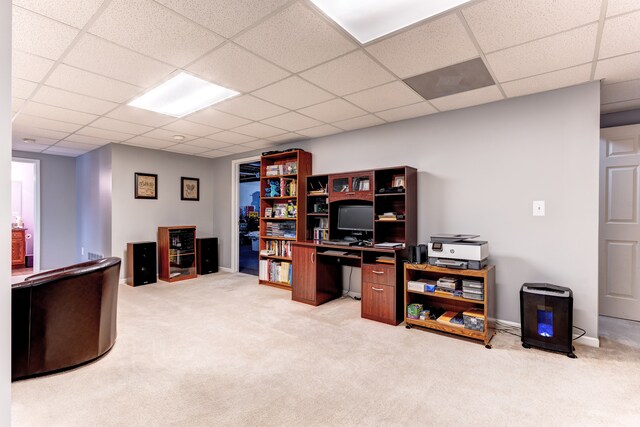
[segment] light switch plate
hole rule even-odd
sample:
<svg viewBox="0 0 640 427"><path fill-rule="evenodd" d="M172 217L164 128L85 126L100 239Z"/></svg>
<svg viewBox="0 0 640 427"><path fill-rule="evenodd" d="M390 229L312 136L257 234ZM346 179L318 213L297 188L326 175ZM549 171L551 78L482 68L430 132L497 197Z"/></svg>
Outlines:
<svg viewBox="0 0 640 427"><path fill-rule="evenodd" d="M533 216L545 216L545 201L543 200L541 201L533 201Z"/></svg>

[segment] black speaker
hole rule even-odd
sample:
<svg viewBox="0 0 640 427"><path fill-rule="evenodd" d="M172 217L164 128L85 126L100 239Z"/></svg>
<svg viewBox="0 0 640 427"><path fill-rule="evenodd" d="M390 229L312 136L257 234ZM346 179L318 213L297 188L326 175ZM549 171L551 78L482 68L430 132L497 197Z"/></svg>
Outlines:
<svg viewBox="0 0 640 427"><path fill-rule="evenodd" d="M427 246L423 244L420 244L416 246L409 246L409 262L417 264L427 263Z"/></svg>
<svg viewBox="0 0 640 427"><path fill-rule="evenodd" d="M156 242L131 242L127 244L127 271L126 284L133 286L137 286L156 283L157 279L157 266L156 257L157 253L156 246Z"/></svg>
<svg viewBox="0 0 640 427"><path fill-rule="evenodd" d="M526 348L535 347L564 353L571 358L576 358L572 342L573 318L573 297L572 290L566 287L543 283L526 283L521 286L520 295L521 335L522 346Z"/></svg>
<svg viewBox="0 0 640 427"><path fill-rule="evenodd" d="M197 252L197 274L201 275L219 272L218 271L218 238L196 238Z"/></svg>

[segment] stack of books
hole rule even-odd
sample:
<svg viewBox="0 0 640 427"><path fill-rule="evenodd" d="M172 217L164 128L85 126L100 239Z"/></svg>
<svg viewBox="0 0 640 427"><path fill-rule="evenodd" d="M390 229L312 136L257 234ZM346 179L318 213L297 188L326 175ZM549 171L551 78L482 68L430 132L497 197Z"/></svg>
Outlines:
<svg viewBox="0 0 640 427"><path fill-rule="evenodd" d="M437 322L449 325L450 326L460 327L460 328L464 327L464 322L463 313L458 312L454 311L447 311L436 319Z"/></svg>
<svg viewBox="0 0 640 427"><path fill-rule="evenodd" d="M383 221L395 221L398 219L396 213L392 212L388 212L381 215L378 215L378 220Z"/></svg>
<svg viewBox="0 0 640 427"><path fill-rule="evenodd" d="M293 222L267 222L266 225L265 236L271 237L275 237L296 238L296 224Z"/></svg>
<svg viewBox="0 0 640 427"><path fill-rule="evenodd" d="M435 293L437 294L451 296L462 296L460 280L456 278L452 277L442 277L438 279L436 288Z"/></svg>

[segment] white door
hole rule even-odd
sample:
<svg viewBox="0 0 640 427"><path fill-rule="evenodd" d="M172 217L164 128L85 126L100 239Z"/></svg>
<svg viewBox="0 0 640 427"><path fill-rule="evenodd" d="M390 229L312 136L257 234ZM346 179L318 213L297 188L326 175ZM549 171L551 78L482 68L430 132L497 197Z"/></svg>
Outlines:
<svg viewBox="0 0 640 427"><path fill-rule="evenodd" d="M601 129L600 154L600 236L599 314L609 316L640 321L640 225L639 211L640 195L640 125Z"/></svg>

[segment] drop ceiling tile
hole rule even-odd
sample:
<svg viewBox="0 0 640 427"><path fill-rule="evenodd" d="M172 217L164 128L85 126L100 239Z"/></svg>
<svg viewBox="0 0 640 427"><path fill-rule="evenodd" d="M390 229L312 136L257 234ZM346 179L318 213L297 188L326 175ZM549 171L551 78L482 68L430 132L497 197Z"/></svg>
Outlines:
<svg viewBox="0 0 640 427"><path fill-rule="evenodd" d="M25 101L25 100L20 98L12 97L11 105L12 113L14 113L16 112L24 105Z"/></svg>
<svg viewBox="0 0 640 427"><path fill-rule="evenodd" d="M145 133L150 131L154 128L151 127L137 124L114 119L106 117L101 117L91 124L92 127L136 135Z"/></svg>
<svg viewBox="0 0 640 427"><path fill-rule="evenodd" d="M174 117L172 117L154 112L126 105L122 105L114 110L107 114L107 117L153 127L160 127L176 120Z"/></svg>
<svg viewBox="0 0 640 427"><path fill-rule="evenodd" d="M252 122L249 120L209 108L207 108L187 116L185 119L192 122L203 124L222 129L230 129Z"/></svg>
<svg viewBox="0 0 640 427"><path fill-rule="evenodd" d="M12 150L22 151L29 152L41 152L49 147L49 145L34 143L25 143L21 141L15 141L15 139L12 143Z"/></svg>
<svg viewBox="0 0 640 427"><path fill-rule="evenodd" d="M284 134L278 135L273 137L269 137L268 140L278 143L290 142L300 140L305 138L296 133L286 133Z"/></svg>
<svg viewBox="0 0 640 427"><path fill-rule="evenodd" d="M427 102L422 102L414 104L382 111L375 114L388 122L403 120L436 113L437 111L432 105Z"/></svg>
<svg viewBox="0 0 640 427"><path fill-rule="evenodd" d="M258 138L265 138L270 137L284 133L285 131L277 128L260 123L255 122L234 129L234 131L247 135L252 136Z"/></svg>
<svg viewBox="0 0 640 427"><path fill-rule="evenodd" d="M501 86L505 93L509 97L514 97L551 90L574 85L590 81L591 63L579 66L531 77L502 84Z"/></svg>
<svg viewBox="0 0 640 427"><path fill-rule="evenodd" d="M185 134L192 135L200 137L205 137L217 133L221 131L220 129L196 123L187 121L182 119L169 124L162 128L178 134Z"/></svg>
<svg viewBox="0 0 640 427"><path fill-rule="evenodd" d="M90 149L67 148L55 146L51 146L42 152L46 154L59 155L71 157L77 157L91 151Z"/></svg>
<svg viewBox="0 0 640 427"><path fill-rule="evenodd" d="M413 104L424 100L423 98L401 81L396 81L374 88L365 90L361 92L343 97L347 100L369 112L375 112L397 107Z"/></svg>
<svg viewBox="0 0 640 427"><path fill-rule="evenodd" d="M298 131L297 133L301 134L301 135L313 138L325 136L340 133L344 131L331 125L326 124L324 125L318 126L311 128Z"/></svg>
<svg viewBox="0 0 640 427"><path fill-rule="evenodd" d="M478 56L478 52L457 15L451 14L436 20L431 21L376 43L365 49L384 65L401 78L405 78L461 62Z"/></svg>
<svg viewBox="0 0 640 427"><path fill-rule="evenodd" d="M38 128L55 131L71 133L76 131L82 127L82 125L39 117L28 115L21 112L13 122L15 126L31 128Z"/></svg>
<svg viewBox="0 0 640 427"><path fill-rule="evenodd" d="M598 61L596 66L595 79L604 79L604 83L608 84L637 79L640 74L640 52L627 55Z"/></svg>
<svg viewBox="0 0 640 427"><path fill-rule="evenodd" d="M322 123L314 119L307 117L295 112L290 112L282 115L263 120L262 123L266 124L290 131L296 131L298 130L317 126L322 124Z"/></svg>
<svg viewBox="0 0 640 427"><path fill-rule="evenodd" d="M89 144L69 141L65 140L63 140L56 143L56 147L72 149L88 150L92 150L99 147L98 145Z"/></svg>
<svg viewBox="0 0 640 427"><path fill-rule="evenodd" d="M640 11L605 20L600 46L599 57L601 59L630 53L640 51Z"/></svg>
<svg viewBox="0 0 640 427"><path fill-rule="evenodd" d="M79 135L84 135L97 138L105 139L113 142L117 142L124 141L133 137L135 135L115 131L98 128L90 127L84 127L75 133Z"/></svg>
<svg viewBox="0 0 640 427"><path fill-rule="evenodd" d="M95 120L100 116L75 111L54 106L38 103L32 101L29 102L22 108L21 113L28 114L34 116L55 120L84 125L89 124Z"/></svg>
<svg viewBox="0 0 640 427"><path fill-rule="evenodd" d="M86 71L63 64L59 64L46 81L46 85L114 102L120 103L127 102L135 96L143 91L143 89L132 85L105 77Z"/></svg>
<svg viewBox="0 0 640 427"><path fill-rule="evenodd" d="M40 82L50 70L54 63L54 61L14 49L12 51L12 76L35 82Z"/></svg>
<svg viewBox="0 0 640 427"><path fill-rule="evenodd" d="M175 145L176 143L175 141L171 141L159 140L154 138L150 138L145 136L137 136L130 139L122 143L124 144L156 149L161 149L169 147Z"/></svg>
<svg viewBox="0 0 640 427"><path fill-rule="evenodd" d="M350 119L334 122L332 124L346 131L369 127L378 125L386 123L385 121L371 114L367 115Z"/></svg>
<svg viewBox="0 0 640 427"><path fill-rule="evenodd" d="M293 76L286 79L256 91L251 94L255 96L290 109L296 109L319 103L334 98L335 96L311 84L296 76Z"/></svg>
<svg viewBox="0 0 640 427"><path fill-rule="evenodd" d="M250 151L255 149L250 147L241 145L231 145L229 146L221 149L220 151L224 151L230 153L241 153Z"/></svg>
<svg viewBox="0 0 640 427"><path fill-rule="evenodd" d="M237 43L265 58L280 65L293 72L298 72L339 56L356 48L354 44L335 29L316 13L297 1L291 6L242 34L236 39Z"/></svg>
<svg viewBox="0 0 640 427"><path fill-rule="evenodd" d="M629 12L640 9L640 3L636 0L608 0L607 9L607 17L613 16L624 13Z"/></svg>
<svg viewBox="0 0 640 427"><path fill-rule="evenodd" d="M283 108L263 100L254 97L250 95L243 95L215 105L215 109L229 113L252 120L260 120L287 112L287 110Z"/></svg>
<svg viewBox="0 0 640 427"><path fill-rule="evenodd" d="M23 99L28 99L39 84L29 81L13 77L11 83L11 95Z"/></svg>
<svg viewBox="0 0 640 427"><path fill-rule="evenodd" d="M156 0L160 3L223 36L229 38L245 28L255 23L278 8L286 4L289 0L192 0L188 1L180 0Z"/></svg>
<svg viewBox="0 0 640 427"><path fill-rule="evenodd" d="M46 86L41 86L32 99L35 101L46 104L83 112L100 115L104 114L115 108L118 104L112 102L89 97L84 95L77 94Z"/></svg>
<svg viewBox="0 0 640 427"><path fill-rule="evenodd" d="M16 123L14 121L13 125L12 134L14 137L25 138L34 138L38 141L52 141L45 143L52 144L59 140L67 138L70 132L36 128L28 125L21 125L20 122Z"/></svg>
<svg viewBox="0 0 640 427"><path fill-rule="evenodd" d="M162 150L185 154L196 154L205 152L210 150L208 148L200 147L184 144L177 144L166 148Z"/></svg>
<svg viewBox="0 0 640 427"><path fill-rule="evenodd" d="M13 4L19 6L50 18L59 21L77 28L82 28L89 20L98 9L104 0L65 0L64 5L61 5L60 0L13 0Z"/></svg>
<svg viewBox="0 0 640 427"><path fill-rule="evenodd" d="M13 6L13 19L12 23L13 35L12 44L13 48L51 59L56 60L60 57L78 34L78 30L59 22L19 7Z"/></svg>
<svg viewBox="0 0 640 427"><path fill-rule="evenodd" d="M632 100L636 99L640 99L640 80L633 80L631 81L622 82L615 84L602 85L601 90L601 104L606 104Z"/></svg>
<svg viewBox="0 0 640 427"><path fill-rule="evenodd" d="M228 43L203 57L187 69L207 80L228 88L243 92L249 92L286 77L290 73L264 60L233 43Z"/></svg>
<svg viewBox="0 0 640 427"><path fill-rule="evenodd" d="M601 111L600 109L601 114L606 113L610 113L629 110L636 109L640 108L640 99L635 99L633 100L625 101L606 104L601 105Z"/></svg>
<svg viewBox="0 0 640 427"><path fill-rule="evenodd" d="M211 149L218 149L230 146L231 144L224 142L219 141L205 138L200 138L189 142L186 144Z"/></svg>
<svg viewBox="0 0 640 427"><path fill-rule="evenodd" d="M447 96L431 100L430 101L435 107L442 111L464 108L500 100L504 98L503 97L496 85Z"/></svg>
<svg viewBox="0 0 640 427"><path fill-rule="evenodd" d="M222 131L224 132L217 133L209 138L222 142L230 144L239 144L249 142L254 140L256 138L249 136L230 131ZM216 148L215 146L211 148Z"/></svg>
<svg viewBox="0 0 640 427"><path fill-rule="evenodd" d="M174 65L178 67L182 67L198 58L224 41L223 38L171 11L151 0L139 0L132 2L128 0L114 0L93 24L89 30L93 34L99 36L140 53Z"/></svg>
<svg viewBox="0 0 640 427"><path fill-rule="evenodd" d="M156 84L173 72L175 68L114 44L90 34L84 34L74 47L64 59L64 63L137 86L147 88Z"/></svg>
<svg viewBox="0 0 640 427"><path fill-rule="evenodd" d="M600 14L600 8L602 0L521 0L490 0L481 2L461 10L480 46L485 53L527 42L577 27L589 23L598 21Z"/></svg>
<svg viewBox="0 0 640 427"><path fill-rule="evenodd" d="M358 50L309 70L301 73L302 77L335 94L341 96L356 92L382 84L394 80L394 76L382 67L363 52Z"/></svg>
<svg viewBox="0 0 640 427"><path fill-rule="evenodd" d="M341 99L334 99L329 101L299 110L299 112L303 114L324 122L331 122L359 116L366 114L367 112Z"/></svg>
<svg viewBox="0 0 640 427"><path fill-rule="evenodd" d="M178 134L174 131L170 131L165 129L155 129L143 135L147 137L168 141L176 143L174 136ZM186 138L181 142L185 142L197 139L197 137L192 135L184 134L179 134Z"/></svg>
<svg viewBox="0 0 640 427"><path fill-rule="evenodd" d="M63 140L70 142L74 142L91 145L100 146L106 145L112 143L112 141L108 139L99 138L85 135L81 135L76 133L68 136Z"/></svg>
<svg viewBox="0 0 640 427"><path fill-rule="evenodd" d="M243 144L242 145L249 147L252 149L261 149L270 147L274 146L278 144L278 142L266 140L257 140L255 141Z"/></svg>
<svg viewBox="0 0 640 427"><path fill-rule="evenodd" d="M493 53L486 56L488 62L496 77L499 82L505 82L574 66L593 61L597 29L597 24L593 24L570 31L552 36L529 43Z"/></svg>
<svg viewBox="0 0 640 427"><path fill-rule="evenodd" d="M197 156L210 158L214 158L227 156L231 155L231 153L218 150L212 150L202 153L196 154Z"/></svg>

